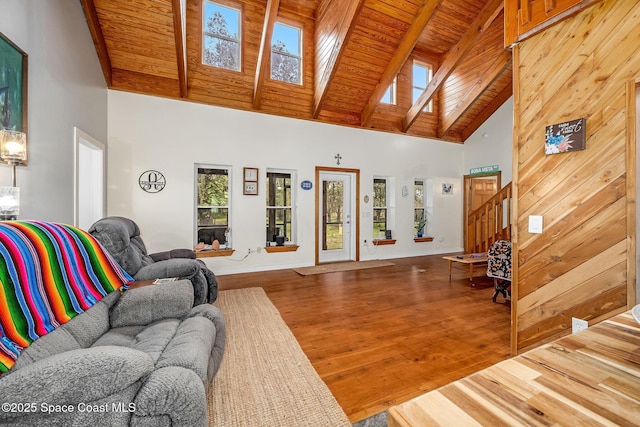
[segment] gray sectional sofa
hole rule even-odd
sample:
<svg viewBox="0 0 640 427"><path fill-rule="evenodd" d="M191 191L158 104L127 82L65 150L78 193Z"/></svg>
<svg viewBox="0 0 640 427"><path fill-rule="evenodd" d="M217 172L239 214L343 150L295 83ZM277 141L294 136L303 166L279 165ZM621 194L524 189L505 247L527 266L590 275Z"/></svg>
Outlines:
<svg viewBox="0 0 640 427"><path fill-rule="evenodd" d="M190 280L179 280L169 283L154 285L109 294L89 309L34 342L21 353L11 370L0 377L0 426L205 426L207 422L206 391L221 362L225 345L225 324L221 312L211 304L194 305L194 291Z"/></svg>
<svg viewBox="0 0 640 427"><path fill-rule="evenodd" d="M195 305L214 302L217 298L218 284L214 273L200 260L196 259L194 251L189 249L176 249L168 251L149 254L141 237L138 225L132 219L115 216L111 216L100 219L89 228L88 232L99 241L125 271L138 281L177 277L183 279L189 279L192 283L194 290Z"/></svg>

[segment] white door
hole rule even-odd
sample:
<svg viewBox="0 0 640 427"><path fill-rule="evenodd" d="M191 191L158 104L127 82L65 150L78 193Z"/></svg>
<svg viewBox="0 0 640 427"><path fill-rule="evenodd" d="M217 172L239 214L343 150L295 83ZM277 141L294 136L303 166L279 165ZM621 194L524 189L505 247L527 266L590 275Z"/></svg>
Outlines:
<svg viewBox="0 0 640 427"><path fill-rule="evenodd" d="M74 212L74 224L81 229L86 230L94 223L105 216L105 160L104 145L79 129L75 127L75 164L74 177L75 181Z"/></svg>
<svg viewBox="0 0 640 427"><path fill-rule="evenodd" d="M355 222L353 218L355 207L355 174L348 172L326 172L320 171L320 175L317 206L319 219L318 224L318 259L320 263L328 262L356 260L355 248L356 244Z"/></svg>

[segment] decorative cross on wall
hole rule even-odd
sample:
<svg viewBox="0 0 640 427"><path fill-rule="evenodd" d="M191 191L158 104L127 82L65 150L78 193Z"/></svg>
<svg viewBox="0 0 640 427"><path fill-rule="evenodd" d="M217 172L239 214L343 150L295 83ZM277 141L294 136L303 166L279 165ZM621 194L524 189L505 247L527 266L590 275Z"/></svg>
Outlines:
<svg viewBox="0 0 640 427"><path fill-rule="evenodd" d="M337 161L337 165L340 165L340 160L342 159L342 155L341 157L339 153L334 157Z"/></svg>

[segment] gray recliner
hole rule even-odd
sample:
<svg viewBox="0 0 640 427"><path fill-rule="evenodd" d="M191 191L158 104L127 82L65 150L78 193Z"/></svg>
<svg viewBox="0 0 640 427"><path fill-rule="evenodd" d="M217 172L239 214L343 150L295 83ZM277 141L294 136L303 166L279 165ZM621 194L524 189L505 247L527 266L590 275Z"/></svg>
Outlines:
<svg viewBox="0 0 640 427"><path fill-rule="evenodd" d="M163 252L148 254L144 243L140 236L140 229L134 221L125 217L111 216L99 220L90 227L88 232L94 236L116 260L124 270L128 273L137 281L176 277L190 280L194 288L194 305L213 302L217 299L218 283L214 273L200 260L196 259L194 251L187 249L179 249Z"/></svg>

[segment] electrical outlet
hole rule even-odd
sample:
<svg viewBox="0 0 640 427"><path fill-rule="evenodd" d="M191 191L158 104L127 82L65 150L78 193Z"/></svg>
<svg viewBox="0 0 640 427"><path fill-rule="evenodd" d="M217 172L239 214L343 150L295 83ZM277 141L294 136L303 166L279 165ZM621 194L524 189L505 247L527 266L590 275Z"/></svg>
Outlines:
<svg viewBox="0 0 640 427"><path fill-rule="evenodd" d="M572 333L574 334L584 330L588 328L588 322L585 320L580 319L572 317Z"/></svg>
<svg viewBox="0 0 640 427"><path fill-rule="evenodd" d="M367 246L367 241L365 238L364 243L364 245Z"/></svg>
<svg viewBox="0 0 640 427"><path fill-rule="evenodd" d="M252 252L252 249L250 248L248 248L247 256L248 254L249 256Z"/></svg>

